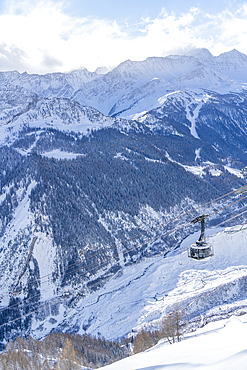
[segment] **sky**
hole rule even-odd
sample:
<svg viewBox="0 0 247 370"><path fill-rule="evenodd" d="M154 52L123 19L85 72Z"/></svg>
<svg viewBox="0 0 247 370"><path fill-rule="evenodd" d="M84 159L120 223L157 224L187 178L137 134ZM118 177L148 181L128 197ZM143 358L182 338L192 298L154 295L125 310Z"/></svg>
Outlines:
<svg viewBox="0 0 247 370"><path fill-rule="evenodd" d="M66 72L85 67L91 72L102 66L111 67L116 66L127 59L134 60L142 60L154 56L160 57L172 54L183 54L192 48L208 48L214 56L235 49L247 55L247 1L235 0L209 0L205 1L179 0L45 0L0 0L0 71L15 70L21 72L36 73L43 74L53 72Z"/></svg>

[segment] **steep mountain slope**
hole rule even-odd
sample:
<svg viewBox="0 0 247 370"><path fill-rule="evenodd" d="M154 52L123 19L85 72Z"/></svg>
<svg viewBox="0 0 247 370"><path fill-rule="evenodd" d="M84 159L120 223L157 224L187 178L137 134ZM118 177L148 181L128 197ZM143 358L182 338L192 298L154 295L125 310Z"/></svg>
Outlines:
<svg viewBox="0 0 247 370"><path fill-rule="evenodd" d="M245 54L241 53L234 49L234 50L219 55L219 56L211 58L207 60L209 67L218 72L225 75L238 82L242 84L247 84L247 57ZM197 55L197 58L201 61L200 55Z"/></svg>
<svg viewBox="0 0 247 370"><path fill-rule="evenodd" d="M174 92L179 89L186 90L195 89L201 93L206 89L208 89L222 93L230 91L241 91L242 87L245 82L247 67L247 57L244 55L235 51L227 53L218 57L209 56L207 52L199 52L197 51L194 56L177 56L173 55L163 58L149 58L145 61L139 62L126 61L101 78L88 83L80 89L74 94L73 99L83 104L89 105L93 106L105 114L111 115L122 112L127 107L122 105L122 101L126 106L126 100L129 100L129 107L133 106L136 102L141 91L143 96L151 95L149 89L152 88L152 79L159 79L165 82L168 86L164 88ZM146 110L151 109L148 103ZM162 97L163 93L157 100Z"/></svg>
<svg viewBox="0 0 247 370"><path fill-rule="evenodd" d="M183 239L194 230L193 225L183 229L183 224L190 222L192 210L208 203L203 212L207 214L218 212L210 220L211 225L224 220L228 212L239 212L245 201L235 203L232 199L220 200L221 196L246 184L241 169L246 166L246 112L247 106L246 91L240 84L210 68L193 56L171 56L166 58L150 58L142 62L127 61L103 76L89 74L85 71L41 76L30 76L16 72L2 72L0 87L0 244L1 254L0 275L1 297L0 338L2 343L17 335L33 334L41 338L52 330L102 333L110 338L125 335L141 320L139 304L130 303L132 309L137 308L129 323L127 317L131 309L112 306L112 315L106 307L121 291L128 296L141 287L154 265L157 270L164 262L163 255L179 247ZM180 261L175 258L170 276L178 275ZM192 319L198 316L199 308L190 313ZM113 288L114 283L121 285L120 290ZM184 218L172 220L185 212ZM115 324L107 331L111 319ZM104 286L112 287L105 294ZM134 286L134 282L141 282L140 287ZM219 202L207 203L217 198ZM228 266L218 265L219 270Z"/></svg>
<svg viewBox="0 0 247 370"><path fill-rule="evenodd" d="M192 141L184 142L181 137L175 135L165 140L163 135L154 134L149 137L142 133L122 133L115 129L100 130L87 137L74 133L64 133L51 129L28 129L22 132L11 147L1 147L1 247L1 307L8 307L1 319L1 324L8 321L38 310L37 314L27 316L23 322L25 329L20 329L20 320L1 328L1 338L7 339L23 330L41 336L53 329L78 331L77 320L87 297L99 289L115 274L125 270L125 266L135 264L146 258L174 248L191 229L187 229L166 235L167 230L181 224L182 220L170 225L161 231L157 226L176 216L184 210L189 210L243 184L240 178L232 174L219 164L222 173L219 177L216 168L208 168L201 176L195 176L186 165L179 164L165 155L167 147L181 146L181 150L187 146L186 162L192 164L195 156L195 148ZM83 325L86 331L95 314L92 310ZM123 244L119 243L145 231L144 235ZM72 293L71 298L65 301L63 297L67 289ZM207 158L207 150L201 148L201 156ZM51 300L52 306L47 310L47 303ZM214 161L220 160L215 152ZM71 153L75 154L77 158L70 157ZM71 327L72 313L74 323ZM51 153L57 153L55 159ZM210 206L205 212L211 212Z"/></svg>
<svg viewBox="0 0 247 370"><path fill-rule="evenodd" d="M159 130L166 129L167 125L175 129L186 137L189 133L198 140L198 147L202 143L207 143L210 147L215 149L223 158L228 158L229 161L233 160L245 160L246 154L245 150L247 137L246 124L247 95L245 91L238 94L234 93L222 94L207 91L205 94L192 94L188 92L179 92L172 94L167 94L163 99L163 103L161 107L142 114L133 116L139 121L145 124L153 130Z"/></svg>
<svg viewBox="0 0 247 370"><path fill-rule="evenodd" d="M203 64L194 58L186 56L171 56L164 58L149 58L142 62L135 62L127 61L121 64L116 68L101 78L91 82L75 93L73 99L85 105L92 105L105 114L111 114L116 113L115 104L125 95L146 84L155 78L159 78L177 86L183 86L185 80L189 80L189 85L191 85L192 75L196 76L197 74L202 75L201 69L205 68ZM204 76L204 80L205 87L221 82L222 78L215 73L208 71L212 76L210 80L209 76ZM199 81L193 81L194 88Z"/></svg>

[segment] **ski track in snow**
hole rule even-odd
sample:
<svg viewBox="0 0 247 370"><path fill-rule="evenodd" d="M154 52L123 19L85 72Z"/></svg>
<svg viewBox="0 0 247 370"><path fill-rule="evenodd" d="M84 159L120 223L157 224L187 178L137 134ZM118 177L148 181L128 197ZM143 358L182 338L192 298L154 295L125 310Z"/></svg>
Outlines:
<svg viewBox="0 0 247 370"><path fill-rule="evenodd" d="M201 108L204 103L204 101L200 101L200 102L196 108L194 110L192 114L190 112L190 108L191 104L187 104L186 107L186 115L187 119L191 122L190 132L192 136L193 136L197 139L201 139L200 138L197 133L196 128L196 119L198 118L199 114Z"/></svg>

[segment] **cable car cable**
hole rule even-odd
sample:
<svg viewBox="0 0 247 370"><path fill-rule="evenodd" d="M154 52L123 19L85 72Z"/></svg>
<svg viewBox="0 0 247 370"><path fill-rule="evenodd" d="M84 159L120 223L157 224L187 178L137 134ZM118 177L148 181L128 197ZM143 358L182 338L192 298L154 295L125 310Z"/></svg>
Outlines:
<svg viewBox="0 0 247 370"><path fill-rule="evenodd" d="M165 233L152 238L144 242L134 246L129 249L125 251L127 253L132 250L136 248L138 248L146 244L177 231L185 227L190 226L191 226L191 222L190 222L179 227L168 231ZM227 205L216 211L215 211L208 215L208 217L213 215L229 207L243 199L247 198L247 194L246 196L242 197L235 201ZM78 268L74 270L70 271L66 273L61 277L63 277L69 274L74 273L86 267L92 267L98 263L94 262ZM0 308L0 312L4 312L3 311L14 307L19 305L19 303L16 303L12 305L1 309ZM40 293L37 293L39 294L27 298L23 300L22 301L22 302L27 301L36 297L40 295ZM111 259L115 256L119 256L119 252L116 254L114 254L106 259L107 260ZM209 229L212 229L227 221L227 219L219 224ZM247 211L245 211L240 214L233 217L234 218L239 216ZM103 250L98 253L102 253L106 250ZM42 283L49 282L49 280L48 280L47 280ZM83 285L85 286L90 282L88 282Z"/></svg>
<svg viewBox="0 0 247 370"><path fill-rule="evenodd" d="M23 315L17 318L7 322L1 325L0 326L1 327L8 324L18 320L22 318L24 318L44 308L45 307L42 307L29 313L25 315ZM217 227L223 223L227 222L247 212L247 210L243 212L242 212L239 214L232 217L231 218L224 221L213 227ZM170 232L173 232L187 226L192 225L190 224L186 224L188 225L184 225L179 228L173 230ZM55 297L55 299L64 299L64 297ZM53 303L50 304L57 304L57 302ZM158 236L160 237L164 236L162 235ZM139 247L141 245L139 245L135 247ZM218 289L220 287L218 287L214 289ZM157 239L158 237L154 238ZM146 241L145 243L142 244L146 244ZM130 250L133 249L132 247ZM86 284L83 285L86 286ZM207 294L209 294L208 292ZM8 308L10 308L9 306Z"/></svg>
<svg viewBox="0 0 247 370"><path fill-rule="evenodd" d="M159 228L176 220L199 209L204 207L215 202L224 198L232 194L234 194L235 190L232 191L210 201L191 210L177 216L161 224L151 228L135 236L120 242L116 244L111 247L106 248L101 252L105 251L110 250L117 247L117 246L125 243L143 235L158 228ZM55 273L53 272L43 276L35 281L40 280L45 278L54 274ZM77 264L81 263L81 261L79 261L72 264L69 266L70 267ZM8 292L3 292L3 295L9 294L10 290L6 291ZM89 257L91 258L98 255L98 251L97 253ZM34 283L32 282L31 282L26 285L31 285ZM12 293L15 294L16 290L13 290ZM63 269L66 270L68 266L67 267ZM59 272L60 271L56 271L54 272Z"/></svg>
<svg viewBox="0 0 247 370"><path fill-rule="evenodd" d="M0 328L4 326L12 323L23 318L25 318L39 311L44 308L47 303L45 302L43 306L38 308L38 309L28 313L24 315L22 315L17 318L11 320L7 322L0 325ZM197 300L201 299L202 297L212 293L214 291L215 291L221 287L222 286L219 286L210 291L203 294L196 298L183 308L179 310L176 312L183 311L187 308L194 302ZM247 210L229 219L224 221L225 222L229 221L241 215L246 212L247 212ZM55 297L55 299L62 300L65 298L63 297ZM51 303L49 300L49 305L53 305L58 303L59 302L55 302ZM219 225L223 223L224 222L222 222L217 225L213 227L218 227ZM187 224L187 226L191 225L192 224Z"/></svg>

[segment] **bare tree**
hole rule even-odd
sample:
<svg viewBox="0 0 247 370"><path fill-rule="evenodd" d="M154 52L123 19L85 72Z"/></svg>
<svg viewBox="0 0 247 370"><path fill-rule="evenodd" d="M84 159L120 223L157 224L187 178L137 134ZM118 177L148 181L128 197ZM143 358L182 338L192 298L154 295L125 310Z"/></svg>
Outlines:
<svg viewBox="0 0 247 370"><path fill-rule="evenodd" d="M154 341L153 341L151 333L142 329L136 336L134 339L134 351L133 351L135 354L146 350L154 345Z"/></svg>
<svg viewBox="0 0 247 370"><path fill-rule="evenodd" d="M170 344L174 343L177 339L178 343L181 339L182 335L183 314L183 310L176 306L176 310L169 313L165 318L162 323L162 328L161 330L164 337L168 340Z"/></svg>
<svg viewBox="0 0 247 370"><path fill-rule="evenodd" d="M57 365L57 369L62 370L76 370L80 368L76 354L75 350L71 341L69 338L67 338L64 344L64 346L60 357Z"/></svg>

